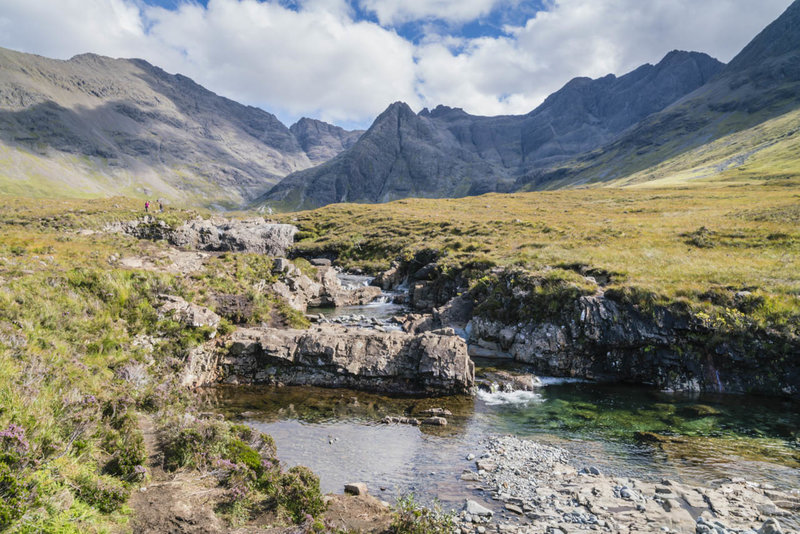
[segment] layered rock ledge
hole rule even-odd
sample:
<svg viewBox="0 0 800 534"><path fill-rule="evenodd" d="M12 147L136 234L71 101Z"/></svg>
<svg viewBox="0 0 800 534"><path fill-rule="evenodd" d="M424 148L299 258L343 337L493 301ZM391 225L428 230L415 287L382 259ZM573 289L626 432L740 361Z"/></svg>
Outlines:
<svg viewBox="0 0 800 534"><path fill-rule="evenodd" d="M333 325L325 325L306 330L263 328L247 328L238 330L229 337L194 350L189 356L182 381L185 386L195 387L217 383L240 384L309 385L328 387L343 387L397 394L431 395L469 393L474 385L474 365L468 356L465 342L448 329L420 334L347 328Z"/></svg>
<svg viewBox="0 0 800 534"><path fill-rule="evenodd" d="M141 239L164 240L175 246L187 249L214 251L248 252L273 256L283 256L292 244L297 229L294 225L270 223L261 218L254 218L238 220L216 217L208 219L196 218L174 229L166 223L149 216L140 219L112 224L106 227L107 231L127 234Z"/></svg>

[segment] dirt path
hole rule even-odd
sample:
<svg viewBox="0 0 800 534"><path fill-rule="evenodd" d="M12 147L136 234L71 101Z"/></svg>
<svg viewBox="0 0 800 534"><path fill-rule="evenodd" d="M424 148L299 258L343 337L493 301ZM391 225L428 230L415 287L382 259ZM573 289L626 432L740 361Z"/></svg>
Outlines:
<svg viewBox="0 0 800 534"><path fill-rule="evenodd" d="M217 486L216 480L204 479L194 472L173 474L164 472L158 438L153 420L150 416L142 414L139 418L140 427L143 433L148 456L147 466L151 479L132 495L129 504L133 511L132 532L135 534L146 533L205 534L214 534L228 531L223 522L214 514L213 509L223 490Z"/></svg>

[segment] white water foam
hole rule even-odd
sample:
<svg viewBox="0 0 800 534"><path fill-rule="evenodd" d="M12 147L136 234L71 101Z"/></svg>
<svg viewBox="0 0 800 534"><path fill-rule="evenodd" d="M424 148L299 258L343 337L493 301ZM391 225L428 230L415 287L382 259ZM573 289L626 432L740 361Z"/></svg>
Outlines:
<svg viewBox="0 0 800 534"><path fill-rule="evenodd" d="M544 398L539 394L535 392L519 390L508 392L497 391L499 392L490 392L479 390L477 394L478 398L482 400L487 406L510 405L527 405L533 403L539 403L544 401Z"/></svg>

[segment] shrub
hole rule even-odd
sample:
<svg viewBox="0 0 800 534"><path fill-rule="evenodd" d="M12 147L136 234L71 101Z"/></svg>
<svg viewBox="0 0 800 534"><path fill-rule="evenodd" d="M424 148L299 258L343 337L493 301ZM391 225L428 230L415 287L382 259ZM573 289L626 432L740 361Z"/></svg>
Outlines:
<svg viewBox="0 0 800 534"><path fill-rule="evenodd" d="M280 477L277 499L278 503L290 516L297 523L303 522L307 514L315 518L323 513L326 507L320 490L319 479L309 468L302 466L296 466L291 468Z"/></svg>
<svg viewBox="0 0 800 534"><path fill-rule="evenodd" d="M438 503L434 503L433 507L424 507L417 503L412 493L400 497L395 507L394 517L390 528L392 533L397 534L450 534L455 526L452 514L444 512Z"/></svg>
<svg viewBox="0 0 800 534"><path fill-rule="evenodd" d="M128 499L129 493L126 487L118 480L110 476L103 475L97 476L87 475L83 475L76 480L79 490L79 495L82 500L88 504L95 507L102 512L107 513L111 513L119 509Z"/></svg>
<svg viewBox="0 0 800 534"><path fill-rule="evenodd" d="M0 530L4 529L17 519L23 515L30 495L29 491L22 482L18 479L17 474L9 466L4 463L0 463Z"/></svg>
<svg viewBox="0 0 800 534"><path fill-rule="evenodd" d="M170 437L164 447L164 467L169 471L173 471L183 467L193 467L198 466L198 457L204 450L205 437L198 428L188 427L180 430L174 435Z"/></svg>

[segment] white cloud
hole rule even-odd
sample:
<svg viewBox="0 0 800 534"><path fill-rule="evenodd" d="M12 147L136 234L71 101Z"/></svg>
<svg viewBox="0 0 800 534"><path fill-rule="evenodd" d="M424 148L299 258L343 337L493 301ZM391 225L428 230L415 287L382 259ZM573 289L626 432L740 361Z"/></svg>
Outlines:
<svg viewBox="0 0 800 534"><path fill-rule="evenodd" d="M773 20L790 4L790 0L762 0L758 3L745 0L618 0L557 0L521 27L506 27L507 36L474 39L460 49L435 40L422 44L417 51L422 93L426 106L441 103L465 108L469 112L482 114L527 113L547 96L575 76L599 77L609 73L621 75L647 62L655 63L672 49L704 51L726 63L764 27Z"/></svg>
<svg viewBox="0 0 800 534"><path fill-rule="evenodd" d="M489 13L498 4L504 0L359 0L359 5L366 11L373 12L382 25L392 25L432 18L453 22L463 22L475 19Z"/></svg>
<svg viewBox="0 0 800 534"><path fill-rule="evenodd" d="M60 0L56 2L44 0L0 0L0 46L9 47L52 57L64 59L76 54L91 51L101 52L106 55L121 56L128 55L142 46L145 32L139 7L129 0Z"/></svg>
<svg viewBox="0 0 800 534"><path fill-rule="evenodd" d="M442 103L486 115L527 112L573 77L624 73L645 62L656 62L671 49L702 50L726 62L792 2L788 0L554 0L523 25L505 28L505 35L468 39L459 35L452 24L469 21L493 11L519 5L520 0L296 0L293 10L274 0L210 0L207 8L190 0L180 0L177 11L146 6L139 0L0 0L0 46L61 58L89 51L117 57L141 57L169 71L183 73L217 93L272 111L288 122L303 114L337 122L366 125L392 101L403 100L415 107ZM430 33L416 45L398 35L391 26L414 20ZM356 4L375 13L381 23L354 20Z"/></svg>
<svg viewBox="0 0 800 534"><path fill-rule="evenodd" d="M279 107L293 114L312 114L328 120L368 120L384 109L388 103L398 99L411 100L415 105L413 46L393 32L370 22L355 22L349 17L344 3L318 0L305 3L302 10L294 11L275 4L257 2L253 0L211 0L207 9L197 5L184 5L177 11L149 10L147 14L153 21L151 37L170 50L185 49L185 59L171 67L176 70L188 68L200 83L245 102L256 102Z"/></svg>

